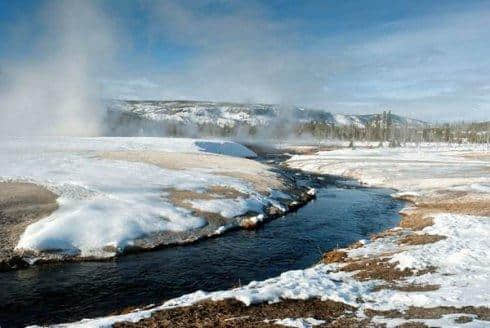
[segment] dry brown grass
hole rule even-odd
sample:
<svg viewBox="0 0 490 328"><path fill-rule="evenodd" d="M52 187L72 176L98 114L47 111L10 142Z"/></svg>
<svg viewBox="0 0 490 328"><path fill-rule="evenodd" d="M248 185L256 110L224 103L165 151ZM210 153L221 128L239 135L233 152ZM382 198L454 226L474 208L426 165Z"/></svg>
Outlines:
<svg viewBox="0 0 490 328"><path fill-rule="evenodd" d="M383 285L379 285L375 287L372 291L377 291L385 289L389 289L402 291L407 292L421 292L434 291L439 289L441 285L434 285L426 284L428 285L410 284L403 285L389 284L385 284Z"/></svg>
<svg viewBox="0 0 490 328"><path fill-rule="evenodd" d="M372 234L370 237L370 239L374 241L375 240L388 237L395 237L400 236L404 234L404 232L403 230L395 229L390 229L378 233Z"/></svg>
<svg viewBox="0 0 490 328"><path fill-rule="evenodd" d="M222 186L218 185L213 185L208 188L204 191L200 192L189 190L181 190L173 188L169 188L165 190L169 194L168 199L174 204L181 207L185 207L185 204L192 200L209 200L225 198L231 199L229 198L247 197L247 195L237 190L230 187Z"/></svg>
<svg viewBox="0 0 490 328"><path fill-rule="evenodd" d="M463 155L461 155L465 158L476 160L485 161L490 162L490 152L486 151L488 152L477 152L467 153Z"/></svg>
<svg viewBox="0 0 490 328"><path fill-rule="evenodd" d="M391 282L410 276L421 275L431 272L435 272L435 267L430 267L423 270L414 271L407 268L403 270L396 269L396 263L390 263L388 258L377 257L377 258L358 260L354 260L347 262L348 263L339 270L349 272L359 271L353 275L357 279L361 281L372 280L376 279Z"/></svg>
<svg viewBox="0 0 490 328"><path fill-rule="evenodd" d="M279 303L269 304L260 304L247 306L236 300L230 299L216 302L206 301L190 306L177 308L156 312L149 318L136 323L117 323L114 327L230 327L241 327L245 328L260 327L279 327L272 322L274 319L312 317L319 320L323 320L327 323L316 327L364 327L367 323L356 318L352 312L355 308L342 303L331 301L322 301L317 299L305 300L285 300Z"/></svg>
<svg viewBox="0 0 490 328"><path fill-rule="evenodd" d="M323 263L327 264L330 263L339 262L343 262L347 257L348 256L346 252L344 251L333 250L328 252L323 255Z"/></svg>
<svg viewBox="0 0 490 328"><path fill-rule="evenodd" d="M443 212L461 214L483 216L490 216L490 194L467 191L439 190L428 195L416 203L417 207L421 210L436 212Z"/></svg>
<svg viewBox="0 0 490 328"><path fill-rule="evenodd" d="M412 245L418 245L434 243L441 240L446 239L446 237L444 236L439 235L419 234L411 234L404 237L399 240L398 241L399 244Z"/></svg>
<svg viewBox="0 0 490 328"><path fill-rule="evenodd" d="M414 231L418 231L423 229L429 226L433 225L433 217L429 216L434 214L432 211L418 209L408 212L402 212L401 214L402 216L399 225L401 228L410 229Z"/></svg>
<svg viewBox="0 0 490 328"><path fill-rule="evenodd" d="M368 309L364 313L370 317L378 315L387 318L419 319L440 319L443 315L454 314L460 314L475 315L480 320L490 321L490 308L486 307L478 307L468 306L459 308L453 307L431 307L433 308L415 307L411 306L406 310L403 313L397 310L379 311Z"/></svg>

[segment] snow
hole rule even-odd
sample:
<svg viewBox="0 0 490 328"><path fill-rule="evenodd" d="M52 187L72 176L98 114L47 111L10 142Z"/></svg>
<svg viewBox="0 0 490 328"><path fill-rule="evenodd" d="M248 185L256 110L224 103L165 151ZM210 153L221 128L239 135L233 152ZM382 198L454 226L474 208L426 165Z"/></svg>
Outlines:
<svg viewBox="0 0 490 328"><path fill-rule="evenodd" d="M134 150L201 153L206 152L226 154L237 156L250 156L253 152L238 144L226 141L161 138L59 138L6 138L0 141L0 181L21 181L39 184L59 195L57 200L59 207L51 215L28 226L18 241L17 250L47 251L82 257L109 257L133 244L134 240L157 232L172 231L177 232L203 228L207 223L203 218L193 215L190 210L174 206L166 197L165 190L170 188L201 191L212 185L224 185L249 195L250 199L218 199L216 204L204 203L195 206L211 212L222 213L229 218L251 211L261 213L264 206L277 203L273 197L267 197L257 192L250 183L236 178L220 175L208 169L171 170L144 163L104 159L97 156L99 151L118 150Z"/></svg>
<svg viewBox="0 0 490 328"><path fill-rule="evenodd" d="M278 319L273 321L275 325L280 325L288 327L303 328L310 328L324 323L326 322L322 320L318 320L314 318L286 318L284 319Z"/></svg>
<svg viewBox="0 0 490 328"><path fill-rule="evenodd" d="M488 152L488 146L480 145L420 144L397 148L353 149L348 148L322 152L312 155L296 155L286 162L289 167L315 173L339 176L356 180L366 185L393 188L403 192L417 192L423 189L450 187L465 184L482 185L484 190L490 183L490 176L484 172L490 167L490 162L463 157L468 151Z"/></svg>
<svg viewBox="0 0 490 328"><path fill-rule="evenodd" d="M242 145L232 141L183 138L163 138L141 137L136 138L116 137L81 138L71 137L53 137L23 138L6 138L1 141L2 150L15 152L16 151L90 151L94 152L111 151L147 151L191 153L207 153L218 154L237 157L254 157L258 156L254 152Z"/></svg>
<svg viewBox="0 0 490 328"><path fill-rule="evenodd" d="M451 306L458 308L469 306L490 307L490 221L488 217L483 217L446 213L433 214L434 225L422 229L419 233L445 236L446 238L431 244L413 245L400 245L394 235L363 242L363 247L354 249L340 249L347 252L349 258L366 258L381 256L396 264L399 269L407 268L416 272L434 265L436 271L407 277L397 284L439 285L438 290L409 292L392 289L373 289L387 282L376 280L360 281L354 278L355 272L341 272L342 264L318 264L310 268L285 272L278 276L264 281L254 281L245 286L230 290L211 292L198 291L169 301L153 309L79 322L69 326L80 326L98 327L125 320L136 321L149 316L155 311L192 304L206 299L215 300L234 298L247 305L265 302L279 302L283 299L304 299L317 298L340 302L357 307L357 313L361 318L365 309L406 311L410 306L421 307ZM356 176L364 180L380 182L383 186L396 187L410 195L420 195L428 189L433 189L439 186L470 186L474 184L488 185L488 175L483 174L489 167L487 162L461 157L458 149L437 149L429 147L423 149L413 147L408 149L354 150L333 151L310 156L293 157L288 164L294 167L317 172L342 175L348 177ZM451 327L456 325L454 321L459 315L451 314L438 319L422 319L410 320L437 326ZM407 321L402 319L383 318L378 316L374 320L392 327ZM471 322L460 325L467 327L490 326L489 322L475 319ZM449 182L443 180L450 172L455 175ZM298 319L288 319L285 323L296 324ZM429 183L424 183L424 179L435 179ZM402 228L396 229L403 233Z"/></svg>
<svg viewBox="0 0 490 328"><path fill-rule="evenodd" d="M470 185L470 188L477 191L485 193L490 193L490 184L483 184L475 183Z"/></svg>
<svg viewBox="0 0 490 328"><path fill-rule="evenodd" d="M264 201L265 199L253 196L247 199L245 199L240 197L232 200L227 199L197 200L189 201L193 208L197 209L201 211L206 212L218 213L222 216L226 218L230 218L245 214L250 211L259 213L262 212L265 205Z"/></svg>
<svg viewBox="0 0 490 328"><path fill-rule="evenodd" d="M222 127L233 127L243 125L258 127L270 126L277 123L302 122L302 123L315 122L329 123L338 126L352 125L360 128L364 128L380 117L376 114L366 115L354 115L334 114L321 109L309 109L298 107L262 104L246 104L191 101L134 101L130 102L120 101L113 101L109 106L109 112L114 113L126 113L152 121L161 122L171 122L185 124L189 126L210 124ZM427 123L394 115L392 115L394 125L401 126L407 124L417 127L425 127Z"/></svg>

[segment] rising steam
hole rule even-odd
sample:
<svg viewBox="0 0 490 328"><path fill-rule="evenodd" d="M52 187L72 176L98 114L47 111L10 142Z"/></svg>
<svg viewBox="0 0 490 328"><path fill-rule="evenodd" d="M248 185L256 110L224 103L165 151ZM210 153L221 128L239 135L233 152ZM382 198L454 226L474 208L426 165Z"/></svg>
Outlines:
<svg viewBox="0 0 490 328"><path fill-rule="evenodd" d="M15 59L3 64L0 79L0 116L0 135L55 135L94 136L100 134L104 112L95 75L107 68L116 45L109 22L90 1L61 1L49 3L38 16L31 18L40 20L41 31L37 38L37 43L30 48L30 53L26 54L23 59Z"/></svg>

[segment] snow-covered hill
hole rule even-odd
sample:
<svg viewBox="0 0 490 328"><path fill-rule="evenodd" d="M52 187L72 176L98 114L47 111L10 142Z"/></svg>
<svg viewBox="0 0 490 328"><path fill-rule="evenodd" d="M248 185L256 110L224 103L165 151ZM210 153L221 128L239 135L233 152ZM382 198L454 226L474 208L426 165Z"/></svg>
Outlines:
<svg viewBox="0 0 490 328"><path fill-rule="evenodd" d="M295 107L264 104L247 104L192 101L111 101L108 106L110 114L122 114L127 118L142 119L154 122L164 122L181 124L206 125L214 125L223 128L244 125L255 127L264 127L281 122L293 124L310 123L323 123L339 127L346 126L353 126L357 128L365 128L382 119L382 114L354 115L334 114L324 110L317 110ZM394 126L405 126L418 128L427 126L427 123L417 120L391 114L390 117Z"/></svg>

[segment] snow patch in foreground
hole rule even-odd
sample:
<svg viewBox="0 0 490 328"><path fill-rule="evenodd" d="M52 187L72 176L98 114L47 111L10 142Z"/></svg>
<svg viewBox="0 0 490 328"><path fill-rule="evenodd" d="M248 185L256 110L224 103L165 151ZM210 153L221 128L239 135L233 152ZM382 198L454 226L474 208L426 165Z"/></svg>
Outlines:
<svg viewBox="0 0 490 328"><path fill-rule="evenodd" d="M310 317L311 318L292 318L278 319L273 321L274 324L288 327L303 328L309 328L323 324L326 321L322 320L318 320ZM267 321L267 323L269 322L271 321Z"/></svg>

